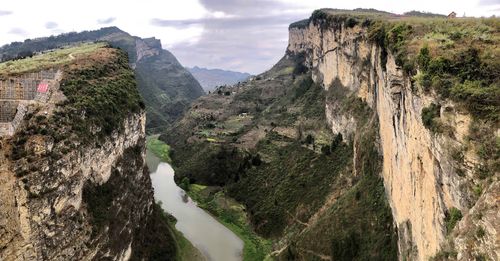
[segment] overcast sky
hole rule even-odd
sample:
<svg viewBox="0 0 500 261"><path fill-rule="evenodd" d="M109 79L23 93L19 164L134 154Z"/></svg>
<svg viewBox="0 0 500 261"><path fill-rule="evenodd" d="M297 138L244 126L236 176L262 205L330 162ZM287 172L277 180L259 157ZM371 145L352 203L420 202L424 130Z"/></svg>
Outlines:
<svg viewBox="0 0 500 261"><path fill-rule="evenodd" d="M171 0L144 0L140 1L122 0L87 0L83 1L51 0L38 1L34 0L2 0L0 7L0 45L29 38L53 35L66 32L96 29L107 26L117 26L123 30L140 37L155 37L161 39L163 47L171 51L183 65L234 70L256 74L269 68L283 56L287 44L288 36L287 28L290 23L308 17L313 10L324 7L350 9L361 7L377 9L397 13L415 10L446 14L454 10L459 16L483 16L500 15L500 0L341 0Z"/></svg>

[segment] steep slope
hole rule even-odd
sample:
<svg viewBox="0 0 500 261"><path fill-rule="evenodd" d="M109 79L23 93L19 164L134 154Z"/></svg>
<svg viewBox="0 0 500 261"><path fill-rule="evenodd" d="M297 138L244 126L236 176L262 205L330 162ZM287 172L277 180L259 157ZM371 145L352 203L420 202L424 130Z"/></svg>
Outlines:
<svg viewBox="0 0 500 261"><path fill-rule="evenodd" d="M126 54L103 44L84 44L13 62L0 63L0 105L13 104L17 108L0 123L3 127L0 138L0 209L0 260L118 260L159 258L168 259L176 257L175 241L164 227L166 223L160 208L155 207L150 177L144 163L145 145L145 120L144 104L138 92L132 71L129 67Z"/></svg>
<svg viewBox="0 0 500 261"><path fill-rule="evenodd" d="M196 80L177 60L169 51L162 49L160 40L153 38L142 39L131 35L115 27L109 27L94 31L86 31L79 33L70 33L57 36L27 40L22 43L18 42L0 48L0 60L6 60L18 57L28 56L34 53L57 48L70 44L92 41L105 41L128 52L130 65L135 69L135 75L138 83L139 91L145 102L147 114L147 130L154 132L160 130L178 118L189 104L193 100L204 94L203 90Z"/></svg>
<svg viewBox="0 0 500 261"><path fill-rule="evenodd" d="M274 256L286 260L313 260L319 258L329 259L341 256L346 260L357 258L361 260L395 260L397 256L397 236L394 229L391 213L378 172L381 166L375 145L377 141L375 133L370 131L378 124L375 118L364 120L364 131L352 139L345 139L327 129L324 104L329 94L311 80L311 72L301 64L303 57L290 55L284 58L269 71L244 84L230 88L219 88L214 94L202 97L194 103L183 119L161 138L169 142L173 149L172 155L178 180L188 177L192 182L225 187L228 194L246 205L246 209L257 233L276 241ZM358 113L374 114L367 106L358 103Z"/></svg>
<svg viewBox="0 0 500 261"><path fill-rule="evenodd" d="M498 179L500 155L498 126L500 111L500 65L498 61L499 19L463 19L457 20L395 17L390 14L365 10L345 11L327 9L314 12L311 18L291 25L287 55L270 71L256 77L254 81L218 91L195 102L182 120L160 138L173 145L172 155L178 178L187 177L193 182L224 186L229 194L245 204L256 232L275 239L274 255L281 259L302 260L389 260L394 259L411 260L446 259L471 260L475 258L499 259L500 251L497 236L499 227L498 206L494 199L499 193Z"/></svg>
<svg viewBox="0 0 500 261"><path fill-rule="evenodd" d="M231 85L247 80L251 75L247 73L243 73L239 72L223 70L219 69L213 69L201 68L196 66L192 68L187 68L191 73L198 81L206 92L212 91L218 86L227 85Z"/></svg>
<svg viewBox="0 0 500 261"><path fill-rule="evenodd" d="M308 58L308 64L314 71L313 78L327 89L342 86L354 92L376 111L380 122L379 130L383 155L383 171L384 183L399 230L401 255L421 260L425 260L442 248L451 251L445 236L453 231L452 220L464 216L474 216L473 212L468 211L479 197L490 197L497 194L497 176L499 169L498 133L498 123L500 90L498 73L499 63L496 59L499 23L498 19L449 21L445 19L432 20L420 19L378 21L377 18L339 15L329 9L314 13L308 26L291 27L289 50L295 53L305 53ZM458 259L468 259L485 255L493 259L498 258L499 250L494 238L499 220L493 215L498 207L491 203L482 209L483 213L492 213L475 220L468 233L473 234L475 230L488 229L487 235L476 238L469 235L469 243L454 240ZM337 106L327 103L327 116L333 131L340 131L347 135L355 131L356 124L352 119L339 117ZM440 31L447 40L435 39L436 31ZM478 132L492 133L481 138L477 137ZM489 150L491 155L482 155L481 150ZM486 38L475 38L484 32ZM429 116L429 111L435 111L434 116Z"/></svg>

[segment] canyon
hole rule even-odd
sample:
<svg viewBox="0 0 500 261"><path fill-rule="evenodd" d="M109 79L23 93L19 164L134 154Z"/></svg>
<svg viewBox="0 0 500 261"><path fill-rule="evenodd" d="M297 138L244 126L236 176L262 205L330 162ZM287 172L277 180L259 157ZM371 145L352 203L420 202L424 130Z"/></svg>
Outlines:
<svg viewBox="0 0 500 261"><path fill-rule="evenodd" d="M315 11L311 18L292 24L289 29L289 44L285 57L270 70L234 87L220 87L212 94L195 101L186 115L160 138L173 147L173 160L178 180L187 177L191 182L225 187L229 195L246 205L251 220L258 234L276 240L272 254L279 259L295 259L299 260L349 258L393 259L391 227L377 228L373 222L352 215L353 227L371 225L371 229L385 231L387 256L370 252L377 247L363 241L370 236L352 227L339 227L343 220L336 215L345 215L358 208L355 203L344 205L352 193L361 198L359 189L373 172L381 177L384 194L376 211L384 212L383 202L387 202L392 218L397 237L397 257L403 260L423 260L445 258L468 260L475 258L498 259L498 205L494 199L498 194L498 147L492 149L491 157L477 155L484 142L474 138L479 127L490 130L491 144L498 140L498 102L492 102L493 120L486 120L470 107L469 101L444 95L441 90L430 91L421 77L426 77L426 63L414 66L429 48L423 39L447 19L429 22L424 19L387 18L369 14L325 9ZM334 165L342 174L337 174L335 169L318 177L317 163L327 168L330 157L340 157L335 135L347 144L352 153L346 165ZM453 51L428 40L434 54L441 54L454 62ZM470 21L447 22L450 29L459 30ZM439 108L430 123L425 119L428 108ZM307 184L313 179L320 184L331 184L327 190ZM366 215L374 215L368 206L360 206ZM345 235L341 240L323 231ZM303 195L296 199L293 189L299 189ZM494 78L492 88L498 88L498 78ZM281 201L290 204L281 212ZM466 61L456 60L463 66L469 66ZM312 161L307 151L315 152ZM455 41L469 41L466 36ZM311 167L301 169L302 162ZM492 61L482 57L484 64ZM489 94L498 97L498 92L494 91ZM468 79L476 78L480 72Z"/></svg>
<svg viewBox="0 0 500 261"><path fill-rule="evenodd" d="M208 256L224 259L263 260L498 260L500 256L499 232L500 160L499 136L500 94L498 71L498 19L461 19L406 17L363 9L354 11L322 9L314 12L310 18L290 24L287 50L282 59L266 72L230 85L218 86L206 96L196 80L157 39L134 37L115 27L38 39L3 46L0 52L0 118L0 260L200 260ZM146 147L152 137L165 163L158 163L150 170L145 162L159 159L147 154ZM219 248L213 234L222 233L228 249ZM32 57L19 57L27 49L35 53ZM200 218L202 227L187 217ZM163 200L165 212L155 198Z"/></svg>

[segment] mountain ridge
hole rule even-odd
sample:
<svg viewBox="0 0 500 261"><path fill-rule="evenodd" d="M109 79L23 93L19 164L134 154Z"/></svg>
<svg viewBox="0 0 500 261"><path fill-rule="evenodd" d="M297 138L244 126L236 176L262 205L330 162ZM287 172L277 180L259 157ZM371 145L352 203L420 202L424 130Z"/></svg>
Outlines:
<svg viewBox="0 0 500 261"><path fill-rule="evenodd" d="M203 90L196 80L178 61L172 53L162 48L160 40L153 37L143 39L137 36L133 36L117 27L105 27L98 30L66 33L60 35L26 40L5 45L0 48L0 60L7 60L29 56L36 52L40 52L82 42L105 41L127 52L130 64L134 69L140 92L146 103L147 119L147 126L148 132L158 131L167 126L180 116L191 101L204 94Z"/></svg>
<svg viewBox="0 0 500 261"><path fill-rule="evenodd" d="M200 83L206 92L213 91L216 87L224 85L232 85L246 80L253 75L247 73L228 70L213 68L212 69L195 66L193 67L186 67L191 73Z"/></svg>

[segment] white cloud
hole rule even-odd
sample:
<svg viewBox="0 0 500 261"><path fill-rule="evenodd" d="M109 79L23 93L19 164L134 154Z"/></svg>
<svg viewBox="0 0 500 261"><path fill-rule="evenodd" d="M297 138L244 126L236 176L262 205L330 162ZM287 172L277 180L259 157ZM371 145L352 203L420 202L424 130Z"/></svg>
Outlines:
<svg viewBox="0 0 500 261"><path fill-rule="evenodd" d="M287 27L290 19L307 18L313 10L325 7L351 9L360 7L378 9L398 13L415 10L445 14L454 11L461 16L464 12L469 16L488 16L500 14L500 0L477 0L467 1L445 0L398 0L262 0L150 0L144 1L122 0L89 0L83 1L49 0L40 1L26 0L2 1L0 13L0 45L16 41L66 32L98 29L103 26L115 25L131 34L141 37L155 37L161 39L164 47L172 49L184 65L199 65L205 67L218 67L226 69L235 69L255 73L267 69L279 59L286 47ZM158 26L151 23L152 19L158 19L164 21L201 21L181 26ZM238 26L246 27L248 34L240 37L232 36L238 33ZM210 49L203 46L207 40L207 35L212 33L226 40L208 39L207 45ZM260 25L255 14L266 13ZM275 20L281 18L282 22L272 22L270 16L276 16Z"/></svg>

